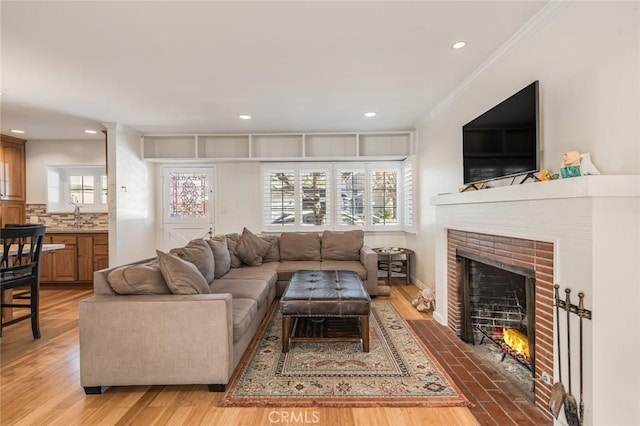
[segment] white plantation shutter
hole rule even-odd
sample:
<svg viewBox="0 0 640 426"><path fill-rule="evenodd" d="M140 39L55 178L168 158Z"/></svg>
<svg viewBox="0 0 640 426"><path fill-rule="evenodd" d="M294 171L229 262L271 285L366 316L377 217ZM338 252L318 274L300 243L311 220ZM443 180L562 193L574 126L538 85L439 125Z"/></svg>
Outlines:
<svg viewBox="0 0 640 426"><path fill-rule="evenodd" d="M335 178L335 222L335 227L349 227L364 228L366 224L367 189L366 180L366 169L361 167L345 165L340 164L335 166L334 178Z"/></svg>
<svg viewBox="0 0 640 426"><path fill-rule="evenodd" d="M295 227L295 220L297 207L296 198L296 194L297 190L296 185L295 171L292 167L272 166L263 166L262 171L262 202L263 226L265 230L272 229L281 230L284 228Z"/></svg>
<svg viewBox="0 0 640 426"><path fill-rule="evenodd" d="M415 232L414 219L414 176L413 172L414 168L414 158L412 157L403 161L403 182L402 186L403 194L403 227L406 232Z"/></svg>
<svg viewBox="0 0 640 426"><path fill-rule="evenodd" d="M369 169L369 180L368 184L370 216L368 222L372 229L381 230L396 230L401 229L401 214L400 204L402 200L400 196L401 174L401 163L373 164Z"/></svg>
<svg viewBox="0 0 640 426"><path fill-rule="evenodd" d="M300 190L299 195L299 220L298 224L305 227L310 227L317 226L326 227L331 224L331 191L330 178L331 174L329 169L324 164L320 164L316 167L306 167L299 169L298 173Z"/></svg>
<svg viewBox="0 0 640 426"><path fill-rule="evenodd" d="M381 231L392 231L413 229L413 211L413 162L407 162L331 163L276 163L263 164L261 170L263 230L275 232L303 230L358 229Z"/></svg>

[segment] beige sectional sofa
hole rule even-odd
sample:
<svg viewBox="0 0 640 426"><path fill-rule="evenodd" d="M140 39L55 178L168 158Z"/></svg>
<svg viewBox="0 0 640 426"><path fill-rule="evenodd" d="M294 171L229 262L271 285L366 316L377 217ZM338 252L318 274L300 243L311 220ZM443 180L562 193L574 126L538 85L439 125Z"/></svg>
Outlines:
<svg viewBox="0 0 640 426"><path fill-rule="evenodd" d="M245 229L241 235L229 234L209 240L194 240L184 247L172 250L170 254L158 252L158 257L94 272L94 296L80 302L79 312L81 384L87 393L101 393L105 386L194 384L207 384L212 392L223 390L275 298L281 295L294 272L300 270L352 270L359 275L371 296L377 295L377 254L364 244L362 231L311 233L283 233L279 235L257 236Z"/></svg>

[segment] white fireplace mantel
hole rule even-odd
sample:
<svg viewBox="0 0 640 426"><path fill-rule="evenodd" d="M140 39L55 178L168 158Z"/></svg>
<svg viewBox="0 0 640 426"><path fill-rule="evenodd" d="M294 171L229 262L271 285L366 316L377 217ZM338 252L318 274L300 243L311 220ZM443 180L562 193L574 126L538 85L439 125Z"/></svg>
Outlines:
<svg viewBox="0 0 640 426"><path fill-rule="evenodd" d="M570 287L575 295L582 290L585 294L585 307L593 312L593 319L585 323L585 424L637 424L640 419L640 365L624 354L640 353L640 322L637 314L640 309L640 270L637 263L640 258L640 175L607 175L603 176L588 176L486 189L461 193L436 195L430 199L436 210L435 237L435 265L436 311L433 319L447 325L447 233L449 229L549 242L554 244L554 279L563 289ZM578 330L577 317L571 319L574 333ZM574 390L578 387L577 374L573 374ZM572 340L572 354L578 353L578 348ZM558 380L558 372L554 371L554 380ZM609 389L619 389L615 394ZM628 361L620 362L621 356Z"/></svg>
<svg viewBox="0 0 640 426"><path fill-rule="evenodd" d="M498 187L457 193L441 194L432 197L431 201L434 206L443 205L533 200L593 197L640 197L640 175L600 175L598 176L585 176L568 179L561 179L557 180Z"/></svg>

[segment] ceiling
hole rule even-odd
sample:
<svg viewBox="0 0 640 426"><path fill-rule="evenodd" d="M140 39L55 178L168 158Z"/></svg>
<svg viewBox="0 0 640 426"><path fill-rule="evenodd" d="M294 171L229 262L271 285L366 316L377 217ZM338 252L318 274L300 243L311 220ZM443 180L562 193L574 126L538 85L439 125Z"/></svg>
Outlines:
<svg viewBox="0 0 640 426"><path fill-rule="evenodd" d="M8 135L11 129L25 130L24 139L100 139L101 135L86 135L84 129L103 129L102 122L122 123L143 133L223 133L410 130L544 6L545 2L502 1L390 2L56 2L11 2L2 0L1 5L1 132ZM466 48L453 50L452 42L466 40ZM251 114L252 120L239 120L238 114ZM364 118L364 112L377 111L375 118Z"/></svg>

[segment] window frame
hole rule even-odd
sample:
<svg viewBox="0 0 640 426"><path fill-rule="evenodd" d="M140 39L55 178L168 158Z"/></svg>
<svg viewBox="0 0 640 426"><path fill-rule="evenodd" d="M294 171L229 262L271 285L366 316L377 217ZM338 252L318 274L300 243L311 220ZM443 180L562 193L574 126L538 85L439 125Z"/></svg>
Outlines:
<svg viewBox="0 0 640 426"><path fill-rule="evenodd" d="M94 184L94 203L77 203L84 213L108 213L108 187L103 187L104 180L101 178L107 175L106 167L103 165L83 165L65 166L47 165L47 213L74 213L76 203L72 202L70 190L71 186L70 181L70 176L93 176ZM105 190L107 191L107 198L106 202L102 203L102 195ZM53 177L56 173L57 178Z"/></svg>
<svg viewBox="0 0 640 426"><path fill-rule="evenodd" d="M260 172L262 200L261 199L262 230L266 232L302 232L316 232L326 230L346 230L361 229L365 231L379 231L384 232L403 231L405 218L404 211L405 195L403 191L404 179L404 172L403 161L380 161L378 162L329 162L277 163L262 163ZM303 219L301 191L301 171L324 170L327 174L327 191L326 212L328 219L326 225L311 225L302 223ZM391 224L372 224L373 211L371 203L372 197L372 172L376 170L392 170L396 172L396 211L397 223ZM340 176L344 171L364 172L365 180L365 185L363 197L364 225L344 224L337 222L341 215L340 191L338 187L341 180ZM294 222L289 224L272 224L270 189L270 177L275 172L282 172L293 173L294 187L295 218Z"/></svg>

